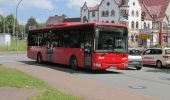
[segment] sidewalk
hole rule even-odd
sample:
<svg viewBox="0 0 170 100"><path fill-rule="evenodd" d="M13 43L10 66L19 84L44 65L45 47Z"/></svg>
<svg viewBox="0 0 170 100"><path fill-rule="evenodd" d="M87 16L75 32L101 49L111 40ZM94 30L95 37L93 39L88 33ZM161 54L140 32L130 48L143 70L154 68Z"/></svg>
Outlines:
<svg viewBox="0 0 170 100"><path fill-rule="evenodd" d="M157 100L153 97L151 97L135 93L124 90L116 87L108 86L106 84L98 83L97 81L85 79L84 78L76 77L76 75L72 75L72 74L49 68L46 67L30 65L21 63L22 64L16 63L4 63L3 62L4 66L8 66L24 72L39 78L39 79L43 80L51 86L56 89L64 92L70 94L81 96L83 100Z"/></svg>
<svg viewBox="0 0 170 100"><path fill-rule="evenodd" d="M28 98L35 96L36 96L40 95L40 91L33 89L29 89L19 88L15 88L3 87L1 88L0 89L0 100L28 100Z"/></svg>

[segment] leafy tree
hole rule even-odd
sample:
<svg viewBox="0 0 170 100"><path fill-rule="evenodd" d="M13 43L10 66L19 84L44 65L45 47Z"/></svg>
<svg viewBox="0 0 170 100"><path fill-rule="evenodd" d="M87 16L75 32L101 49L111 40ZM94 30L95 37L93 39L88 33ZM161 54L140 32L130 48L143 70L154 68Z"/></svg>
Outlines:
<svg viewBox="0 0 170 100"><path fill-rule="evenodd" d="M45 26L44 25L43 23L38 23L37 28L41 28Z"/></svg>
<svg viewBox="0 0 170 100"><path fill-rule="evenodd" d="M26 33L28 33L28 30L32 27L38 27L38 24L35 18L32 17L28 19L26 26Z"/></svg>
<svg viewBox="0 0 170 100"><path fill-rule="evenodd" d="M12 35L13 35L14 22L14 18L13 14L8 15L5 19L6 27L6 31ZM15 18L15 23L19 24L18 23Z"/></svg>
<svg viewBox="0 0 170 100"><path fill-rule="evenodd" d="M3 31L3 22L4 18L1 14L0 17L0 33L4 32Z"/></svg>

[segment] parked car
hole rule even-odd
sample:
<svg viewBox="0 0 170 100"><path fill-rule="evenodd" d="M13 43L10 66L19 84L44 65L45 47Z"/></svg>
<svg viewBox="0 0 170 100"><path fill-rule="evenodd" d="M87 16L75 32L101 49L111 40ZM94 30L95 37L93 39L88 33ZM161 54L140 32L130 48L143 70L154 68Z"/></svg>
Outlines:
<svg viewBox="0 0 170 100"><path fill-rule="evenodd" d="M129 54L128 59L129 57L128 61L128 65L129 69L130 67L135 68L138 70L141 70L143 65L142 62L141 51L138 49L129 49Z"/></svg>
<svg viewBox="0 0 170 100"><path fill-rule="evenodd" d="M154 65L158 68L166 67L170 67L170 48L150 48L152 49L148 49L143 52L142 56L143 64L150 65Z"/></svg>

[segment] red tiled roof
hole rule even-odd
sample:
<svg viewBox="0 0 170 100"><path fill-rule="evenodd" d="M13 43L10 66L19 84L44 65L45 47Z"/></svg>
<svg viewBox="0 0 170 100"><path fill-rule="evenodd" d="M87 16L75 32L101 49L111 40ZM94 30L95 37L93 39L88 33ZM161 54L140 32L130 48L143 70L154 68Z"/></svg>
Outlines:
<svg viewBox="0 0 170 100"><path fill-rule="evenodd" d="M158 21L162 21L166 14L166 11L170 2L170 0L140 0L139 1L142 5L142 1L145 2L143 4L147 6L145 8L149 11L151 15L154 14L158 14L157 22ZM142 10L143 11L144 11L143 7Z"/></svg>
<svg viewBox="0 0 170 100"><path fill-rule="evenodd" d="M54 15L56 16L49 17L46 23L45 22L45 26L53 25L59 23L63 23L63 20L67 18L67 16L65 15L61 15L63 16Z"/></svg>

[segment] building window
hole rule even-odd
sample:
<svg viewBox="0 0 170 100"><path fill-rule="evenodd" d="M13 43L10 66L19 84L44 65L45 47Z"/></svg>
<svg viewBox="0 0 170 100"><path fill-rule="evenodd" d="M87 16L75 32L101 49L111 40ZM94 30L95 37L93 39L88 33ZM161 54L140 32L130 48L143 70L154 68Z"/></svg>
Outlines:
<svg viewBox="0 0 170 100"><path fill-rule="evenodd" d="M135 6L135 2L133 2L133 6Z"/></svg>
<svg viewBox="0 0 170 100"><path fill-rule="evenodd" d="M95 11L92 11L92 17L95 17Z"/></svg>
<svg viewBox="0 0 170 100"><path fill-rule="evenodd" d="M135 35L135 42L138 42L138 35Z"/></svg>
<svg viewBox="0 0 170 100"><path fill-rule="evenodd" d="M110 2L107 2L107 6L111 5L110 4Z"/></svg>
<svg viewBox="0 0 170 100"><path fill-rule="evenodd" d="M115 11L113 9L111 12L111 16L115 16Z"/></svg>
<svg viewBox="0 0 170 100"><path fill-rule="evenodd" d="M150 23L148 23L148 28L150 28Z"/></svg>
<svg viewBox="0 0 170 100"><path fill-rule="evenodd" d="M86 23L84 22L88 22L88 20L86 16L83 17L83 22Z"/></svg>
<svg viewBox="0 0 170 100"><path fill-rule="evenodd" d="M115 21L111 21L111 23L115 23Z"/></svg>
<svg viewBox="0 0 170 100"><path fill-rule="evenodd" d="M139 13L140 12L136 11L136 16L139 17Z"/></svg>
<svg viewBox="0 0 170 100"><path fill-rule="evenodd" d="M134 10L132 10L132 14L130 15L134 16Z"/></svg>
<svg viewBox="0 0 170 100"><path fill-rule="evenodd" d="M106 11L106 17L110 16L109 15L109 11Z"/></svg>
<svg viewBox="0 0 170 100"><path fill-rule="evenodd" d="M86 9L84 9L84 12L86 12Z"/></svg>
<svg viewBox="0 0 170 100"><path fill-rule="evenodd" d="M134 28L134 21L132 21L131 26L131 28L135 29Z"/></svg>
<svg viewBox="0 0 170 100"><path fill-rule="evenodd" d="M102 10L101 16L104 17L105 16L105 12L103 11Z"/></svg>
<svg viewBox="0 0 170 100"><path fill-rule="evenodd" d="M131 41L134 42L134 40L135 40L133 35L131 35Z"/></svg>
<svg viewBox="0 0 170 100"><path fill-rule="evenodd" d="M146 23L145 21L144 24L144 29L147 28Z"/></svg>
<svg viewBox="0 0 170 100"><path fill-rule="evenodd" d="M136 22L136 28L139 29L139 22Z"/></svg>

